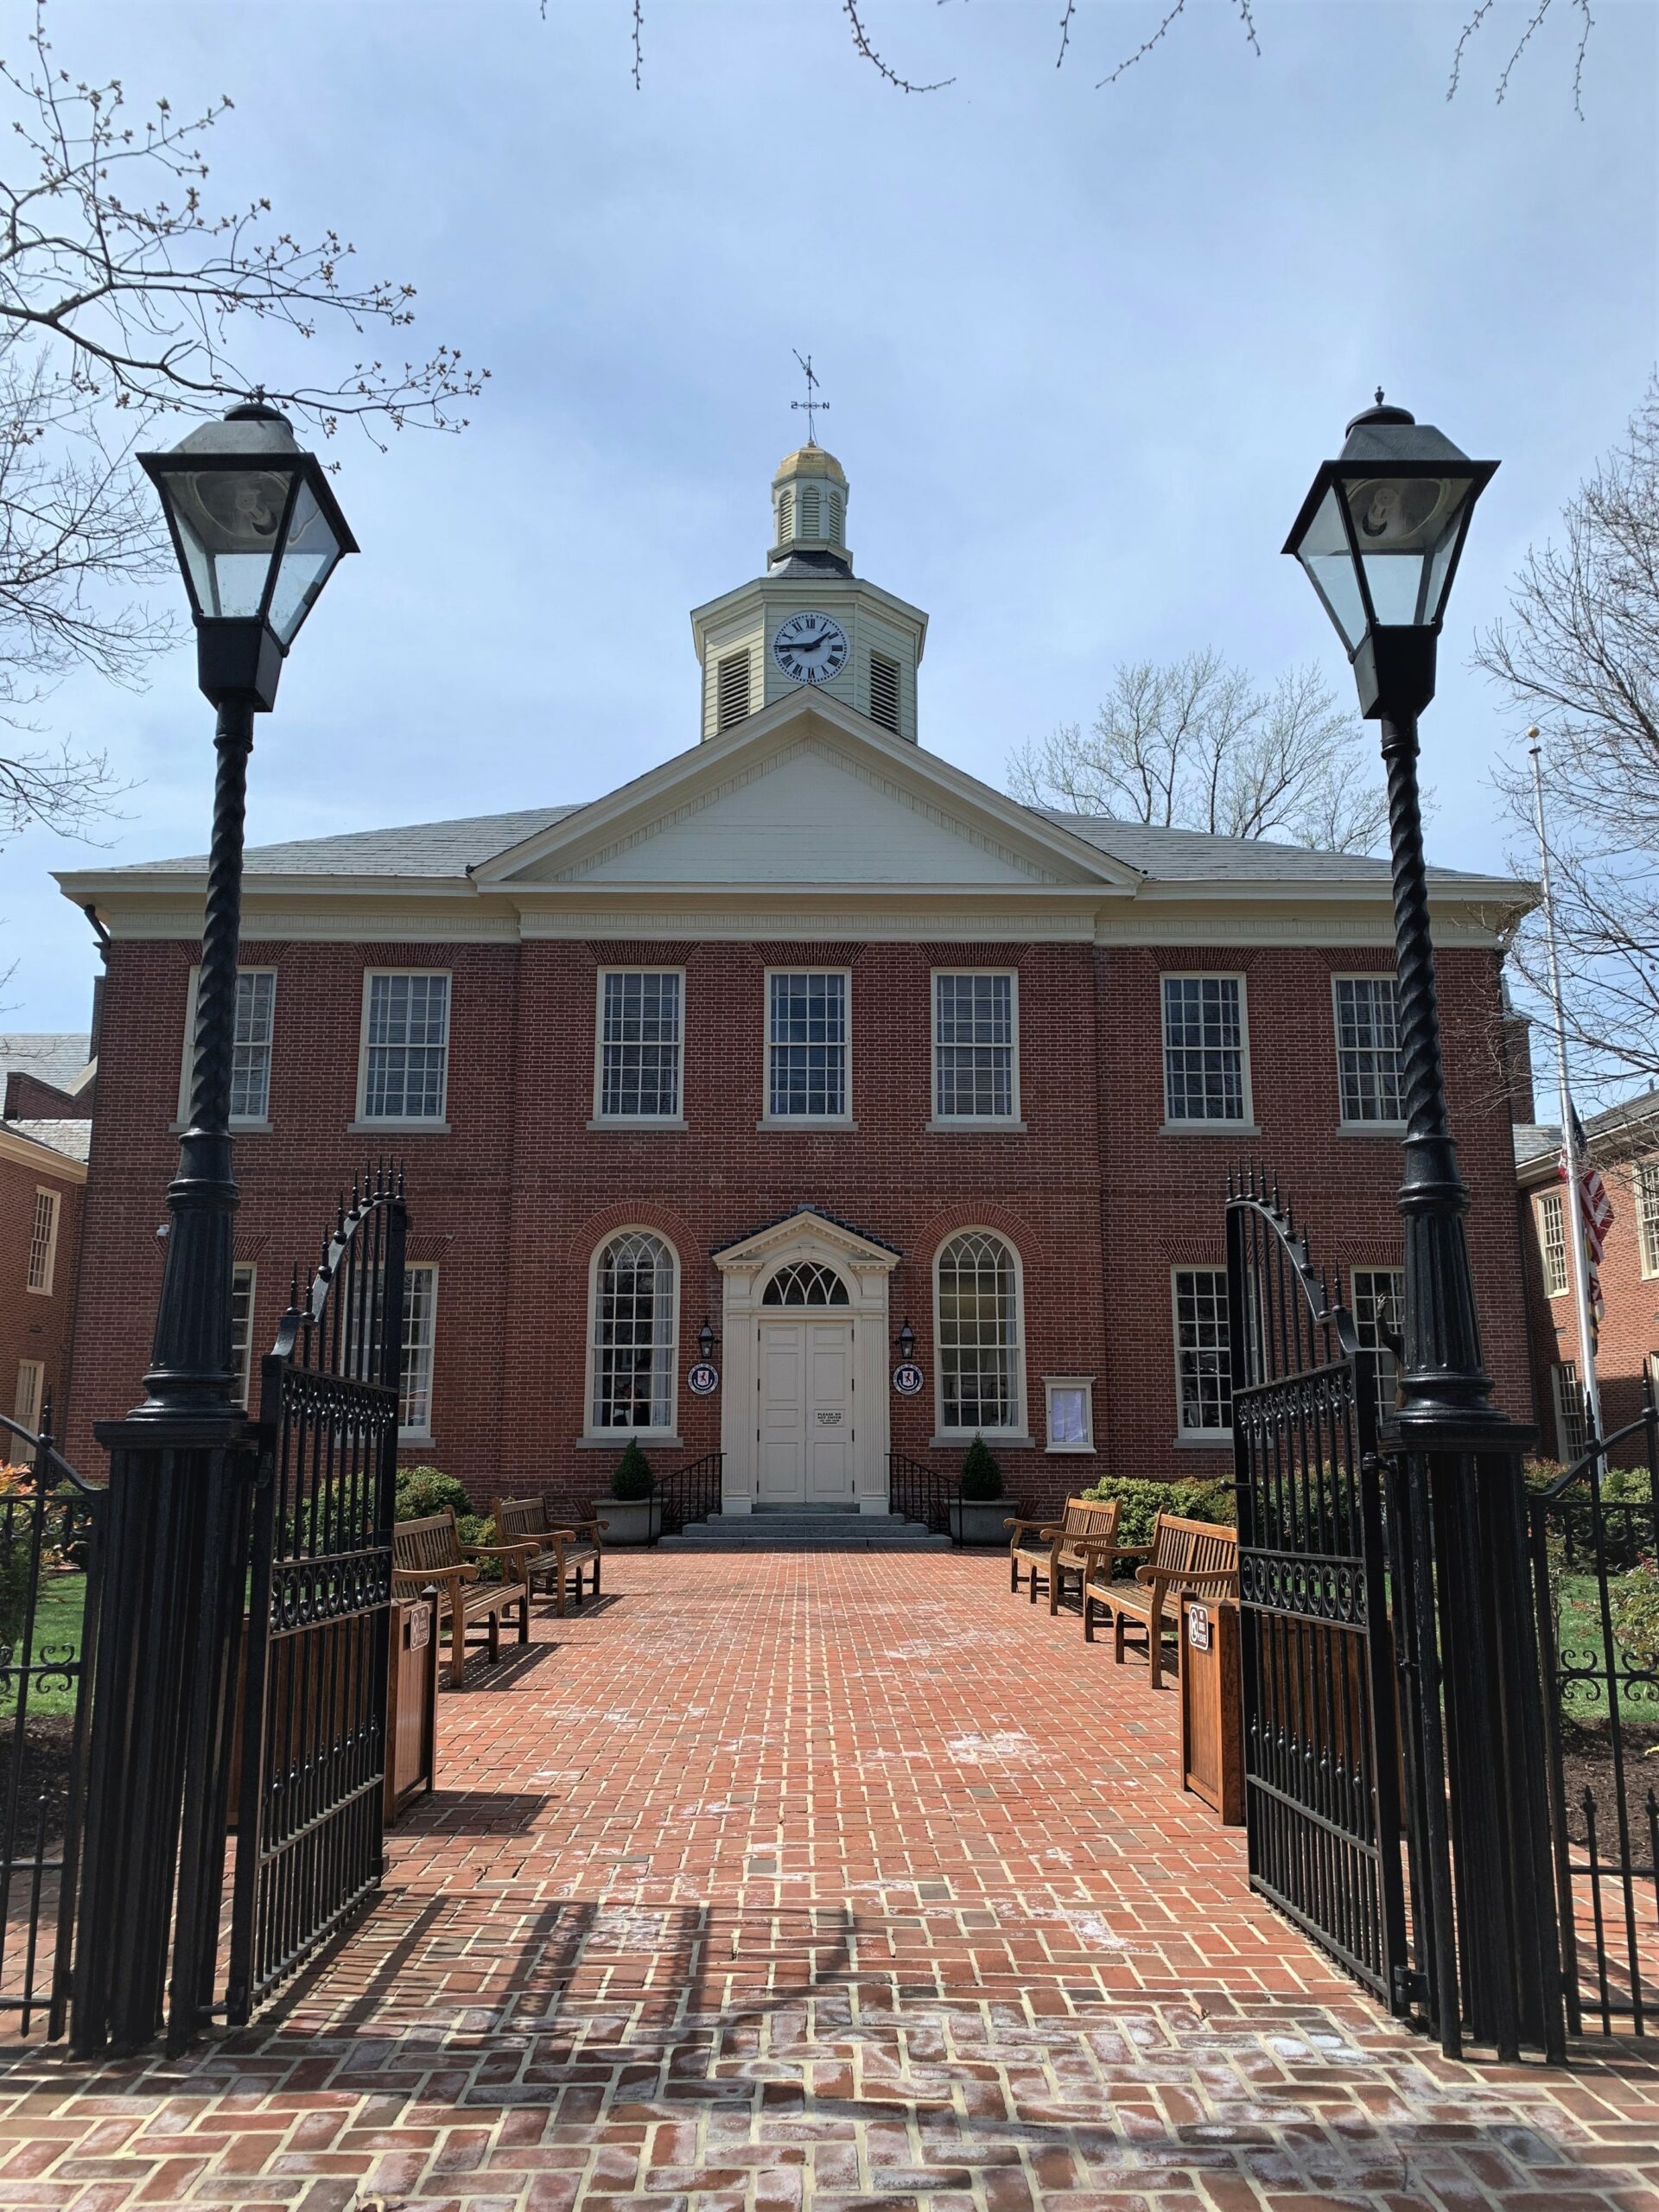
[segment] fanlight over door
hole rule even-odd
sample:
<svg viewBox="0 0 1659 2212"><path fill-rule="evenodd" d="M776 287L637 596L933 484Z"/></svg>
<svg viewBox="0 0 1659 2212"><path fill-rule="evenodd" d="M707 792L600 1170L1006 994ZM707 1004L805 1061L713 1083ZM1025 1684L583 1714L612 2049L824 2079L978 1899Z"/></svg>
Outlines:
<svg viewBox="0 0 1659 2212"><path fill-rule="evenodd" d="M817 1262L798 1262L779 1269L766 1284L762 1299L763 1306L804 1307L846 1306L850 1303L846 1284L834 1270Z"/></svg>

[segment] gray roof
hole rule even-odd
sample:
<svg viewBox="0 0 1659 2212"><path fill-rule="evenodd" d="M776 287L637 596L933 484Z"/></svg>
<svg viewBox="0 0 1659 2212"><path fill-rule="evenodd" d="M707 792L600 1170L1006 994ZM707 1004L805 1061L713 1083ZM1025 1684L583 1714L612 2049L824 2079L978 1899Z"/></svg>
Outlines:
<svg viewBox="0 0 1659 2212"><path fill-rule="evenodd" d="M1511 1128L1516 1169L1526 1167L1558 1153L1560 1146L1561 1134L1559 1125L1517 1123Z"/></svg>
<svg viewBox="0 0 1659 2212"><path fill-rule="evenodd" d="M0 1033L0 1078L14 1071L27 1073L57 1089L68 1090L86 1068L90 1055L90 1037L85 1033Z"/></svg>
<svg viewBox="0 0 1659 2212"><path fill-rule="evenodd" d="M1594 1143L1626 1135L1646 1135L1648 1124L1659 1126L1659 1088L1653 1089L1622 1102L1591 1117L1584 1125L1586 1135Z"/></svg>
<svg viewBox="0 0 1659 2212"><path fill-rule="evenodd" d="M283 874L418 878L456 878L582 808L567 804L283 842L249 849L244 864L249 876ZM1161 880L1388 884L1390 867L1385 859L1319 851L1270 841L1220 837L1200 832L1043 809L1033 811L1141 874ZM205 873L207 858L198 855L126 866L111 872L124 878ZM1466 872L1431 867L1430 878L1446 882L1491 880Z"/></svg>
<svg viewBox="0 0 1659 2212"><path fill-rule="evenodd" d="M26 1138L67 1158L83 1162L89 1159L92 1125L90 1118L74 1119L15 1119L0 1122L0 1129Z"/></svg>

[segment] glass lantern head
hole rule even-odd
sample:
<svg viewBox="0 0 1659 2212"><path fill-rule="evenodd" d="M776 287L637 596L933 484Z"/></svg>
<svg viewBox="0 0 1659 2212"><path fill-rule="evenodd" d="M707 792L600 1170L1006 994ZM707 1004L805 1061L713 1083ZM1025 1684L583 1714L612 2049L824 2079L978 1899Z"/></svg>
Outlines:
<svg viewBox="0 0 1659 2212"><path fill-rule="evenodd" d="M698 1343L700 1357L706 1363L710 1359L714 1344L714 1334L710 1322L706 1318L698 1333Z"/></svg>
<svg viewBox="0 0 1659 2212"><path fill-rule="evenodd" d="M1321 466L1283 550L1300 561L1352 658L1375 628L1413 628L1438 633L1476 501L1499 464L1470 460L1432 426L1419 426L1407 410L1382 404L1353 419L1340 457Z"/></svg>

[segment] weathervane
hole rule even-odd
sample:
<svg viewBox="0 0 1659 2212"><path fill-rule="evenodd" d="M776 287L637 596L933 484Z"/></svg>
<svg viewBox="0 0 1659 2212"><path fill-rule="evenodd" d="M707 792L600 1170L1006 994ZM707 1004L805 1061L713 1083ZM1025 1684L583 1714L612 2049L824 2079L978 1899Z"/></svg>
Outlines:
<svg viewBox="0 0 1659 2212"><path fill-rule="evenodd" d="M806 411L809 418L808 444L817 444L813 416L817 411L829 411L829 403L820 401L816 397L818 382L813 371L810 355L804 357L797 350L792 349L806 378L808 397L804 400L791 402L791 411Z"/></svg>

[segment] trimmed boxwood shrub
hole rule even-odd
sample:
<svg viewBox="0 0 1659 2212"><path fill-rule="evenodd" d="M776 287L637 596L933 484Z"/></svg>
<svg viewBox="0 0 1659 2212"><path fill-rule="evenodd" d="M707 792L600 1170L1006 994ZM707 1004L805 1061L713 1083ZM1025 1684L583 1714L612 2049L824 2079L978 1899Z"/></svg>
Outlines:
<svg viewBox="0 0 1659 2212"><path fill-rule="evenodd" d="M1119 1500L1117 1541L1131 1546L1151 1543L1155 1519L1160 1512L1233 1526L1236 1516L1236 1492L1231 1481L1212 1479L1165 1483L1125 1477L1107 1477L1079 1494L1090 1501Z"/></svg>
<svg viewBox="0 0 1659 2212"><path fill-rule="evenodd" d="M964 1454L961 1474L959 1494L963 1502L993 1502L1003 1497L1004 1486L1000 1464L981 1435L976 1434Z"/></svg>
<svg viewBox="0 0 1659 2212"><path fill-rule="evenodd" d="M492 1543L495 1529L492 1517L475 1513L469 1495L461 1483L435 1466L423 1464L411 1468L398 1468L397 1478L395 1519L400 1522L425 1518L451 1508L455 1515L458 1540L463 1545ZM477 1561L480 1581L501 1580L505 1567L499 1559Z"/></svg>
<svg viewBox="0 0 1659 2212"><path fill-rule="evenodd" d="M654 1478L645 1454L636 1440L631 1440L611 1478L611 1496L620 1502L636 1502L648 1499L654 1492Z"/></svg>

